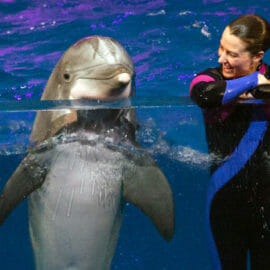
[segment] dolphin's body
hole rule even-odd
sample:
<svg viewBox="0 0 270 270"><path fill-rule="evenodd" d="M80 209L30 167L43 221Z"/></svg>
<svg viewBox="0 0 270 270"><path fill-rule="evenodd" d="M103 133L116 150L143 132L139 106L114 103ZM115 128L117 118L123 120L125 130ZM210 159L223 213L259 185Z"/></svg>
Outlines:
<svg viewBox="0 0 270 270"><path fill-rule="evenodd" d="M125 201L131 202L151 218L160 233L166 240L170 240L174 231L174 215L172 194L166 178L153 160L135 141L135 127L134 112L130 110L104 110L91 111L38 112L31 136L31 147L28 154L8 181L0 197L0 223L4 222L9 213L25 198L29 195L29 216L30 232L37 270L109 270L115 249L122 220ZM133 65L128 55L121 45L112 39L100 37L92 37L80 41L67 51L54 69L45 89L42 99L62 99L85 98L108 100L130 96L132 92Z"/></svg>

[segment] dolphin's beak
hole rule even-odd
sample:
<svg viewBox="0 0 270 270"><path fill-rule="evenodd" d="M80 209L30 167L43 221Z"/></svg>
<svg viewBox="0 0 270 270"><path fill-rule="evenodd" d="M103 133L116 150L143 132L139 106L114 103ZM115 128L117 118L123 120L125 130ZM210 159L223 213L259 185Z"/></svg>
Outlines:
<svg viewBox="0 0 270 270"><path fill-rule="evenodd" d="M118 82L123 84L127 84L131 81L131 77L130 74L126 73L122 73L117 76Z"/></svg>
<svg viewBox="0 0 270 270"><path fill-rule="evenodd" d="M98 79L94 79L85 77L81 78L76 78L71 88L69 99L73 99L87 98L89 99L109 101L121 98L129 97L131 92L132 78L130 74L126 72L121 72L123 73L119 73L112 77L104 80Z"/></svg>

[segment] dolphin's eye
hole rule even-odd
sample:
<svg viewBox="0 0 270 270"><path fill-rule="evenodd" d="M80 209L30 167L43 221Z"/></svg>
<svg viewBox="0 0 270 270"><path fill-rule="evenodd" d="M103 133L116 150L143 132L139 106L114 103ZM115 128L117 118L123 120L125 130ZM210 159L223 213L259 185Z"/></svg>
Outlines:
<svg viewBox="0 0 270 270"><path fill-rule="evenodd" d="M70 79L70 75L68 73L64 73L64 75L63 76L66 81L69 81Z"/></svg>

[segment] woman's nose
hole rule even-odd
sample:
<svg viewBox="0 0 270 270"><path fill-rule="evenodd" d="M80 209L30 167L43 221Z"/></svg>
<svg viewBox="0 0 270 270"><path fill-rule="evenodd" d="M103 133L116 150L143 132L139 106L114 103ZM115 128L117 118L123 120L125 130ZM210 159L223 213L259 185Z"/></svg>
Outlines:
<svg viewBox="0 0 270 270"><path fill-rule="evenodd" d="M225 62L227 58L226 57L226 52L223 52L220 54L219 55L218 63L224 63Z"/></svg>

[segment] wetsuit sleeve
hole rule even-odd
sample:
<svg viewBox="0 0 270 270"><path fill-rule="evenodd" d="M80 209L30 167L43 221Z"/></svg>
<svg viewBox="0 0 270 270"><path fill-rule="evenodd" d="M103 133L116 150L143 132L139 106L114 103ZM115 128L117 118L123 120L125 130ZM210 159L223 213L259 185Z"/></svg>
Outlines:
<svg viewBox="0 0 270 270"><path fill-rule="evenodd" d="M270 85L268 84L263 84L265 85L260 85L251 90L250 92L253 96L254 98L259 99L270 99ZM266 64L262 64L260 71L269 81L270 79L270 67Z"/></svg>
<svg viewBox="0 0 270 270"><path fill-rule="evenodd" d="M254 88L251 92L251 94L252 94L254 98L259 99L270 99L270 85L268 84L263 84L265 85L261 85Z"/></svg>
<svg viewBox="0 0 270 270"><path fill-rule="evenodd" d="M200 73L192 82L190 88L190 95L193 101L201 107L204 108L216 107L224 105L232 101L245 92L257 86L258 79L258 72L256 72L251 74L237 79L231 80L224 80L220 78L217 78L216 74L206 74Z"/></svg>
<svg viewBox="0 0 270 270"><path fill-rule="evenodd" d="M192 100L199 106L203 108L207 108L219 106L223 103L222 102L223 97L226 87L226 82L223 80L219 80L215 81L214 77L208 76L208 80L206 82L204 75L200 75L194 79L191 84L190 91L190 95Z"/></svg>

